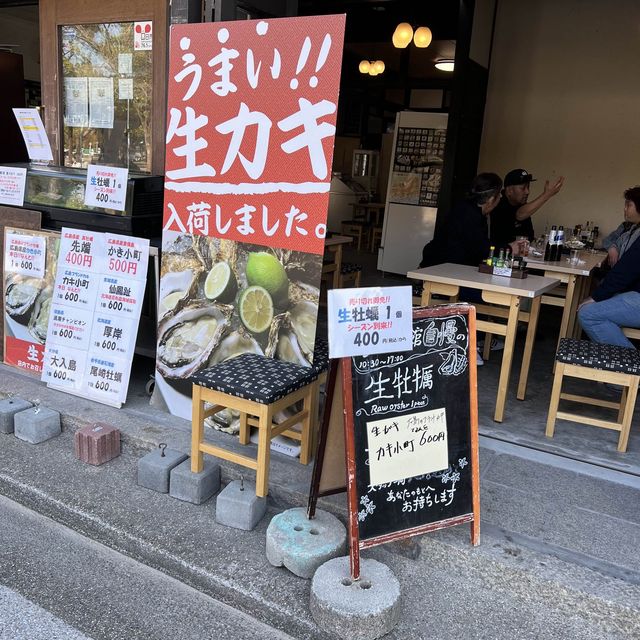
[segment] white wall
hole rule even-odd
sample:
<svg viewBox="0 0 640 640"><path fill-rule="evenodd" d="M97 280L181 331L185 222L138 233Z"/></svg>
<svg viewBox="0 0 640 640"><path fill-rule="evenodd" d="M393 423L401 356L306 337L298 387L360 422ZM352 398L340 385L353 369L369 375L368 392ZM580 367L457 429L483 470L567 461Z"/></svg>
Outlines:
<svg viewBox="0 0 640 640"><path fill-rule="evenodd" d="M608 3L598 0L538 0L531 2L500 0L499 4L479 165L481 171L495 171L502 175L511 168L523 167L542 180L532 184L531 200L542 189L545 177L566 176L565 188L533 216L536 233L542 232L546 222L571 226L593 219L607 233L622 221L623 189L640 183L640 85L638 72L640 59L640 2L636 0L618 0Z"/></svg>
<svg viewBox="0 0 640 640"><path fill-rule="evenodd" d="M23 58L25 80L40 81L39 24L38 15L38 6L29 6L0 8L0 45L19 45L12 49L14 53L21 54Z"/></svg>

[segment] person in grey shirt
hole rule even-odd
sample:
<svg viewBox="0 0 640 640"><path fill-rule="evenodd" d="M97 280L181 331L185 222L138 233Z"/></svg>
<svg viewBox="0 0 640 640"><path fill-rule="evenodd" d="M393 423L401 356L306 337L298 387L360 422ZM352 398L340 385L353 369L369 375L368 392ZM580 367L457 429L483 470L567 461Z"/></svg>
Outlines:
<svg viewBox="0 0 640 640"><path fill-rule="evenodd" d="M637 222L637 216L634 211L640 211L640 186L636 186L628 189L624 192L625 206L624 211L625 221L621 224L602 241L602 248L606 250L608 254L608 263L609 267L613 267L625 252L635 241L640 235L640 223Z"/></svg>

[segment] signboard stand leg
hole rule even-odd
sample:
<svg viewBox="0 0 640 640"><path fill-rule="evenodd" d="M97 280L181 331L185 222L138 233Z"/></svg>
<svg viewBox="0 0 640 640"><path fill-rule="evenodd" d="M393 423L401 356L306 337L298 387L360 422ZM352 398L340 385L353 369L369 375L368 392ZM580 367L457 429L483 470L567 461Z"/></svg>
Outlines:
<svg viewBox="0 0 640 640"><path fill-rule="evenodd" d="M312 474L311 484L307 509L307 519L314 519L317 505L317 501L320 496L320 487L331 416L331 408L333 403L338 367L338 363L334 360L329 362L329 366L327 380L325 390L325 404L323 412L323 417L318 438L318 442Z"/></svg>
<svg viewBox="0 0 640 640"><path fill-rule="evenodd" d="M471 544L477 547L480 543L480 495L478 426L477 378L477 367L476 362L470 362L469 371L470 411L471 448L472 486L472 503L473 519L470 525ZM471 306L468 311L469 325L469 348L470 360L477 354L476 334L476 312L475 307Z"/></svg>
<svg viewBox="0 0 640 640"><path fill-rule="evenodd" d="M347 468L347 486L349 521L350 562L351 576L352 580L360 580L360 543L359 538L357 492L355 472L356 464L355 442L353 430L349 428L350 422L345 417L353 415L353 399L351 391L352 380L351 375L351 358L342 358L342 377L344 414L345 449Z"/></svg>

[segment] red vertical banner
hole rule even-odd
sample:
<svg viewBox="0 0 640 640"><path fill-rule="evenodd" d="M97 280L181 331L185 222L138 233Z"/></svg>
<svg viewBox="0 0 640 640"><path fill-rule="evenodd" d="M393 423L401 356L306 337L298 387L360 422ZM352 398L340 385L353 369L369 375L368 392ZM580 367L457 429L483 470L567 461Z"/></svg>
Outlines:
<svg viewBox="0 0 640 640"><path fill-rule="evenodd" d="M167 124L162 272L161 277L157 363L159 390L171 412L190 416L190 394L183 380L206 366L249 350L304 365L312 363L337 111L345 15L181 25L171 28Z"/></svg>

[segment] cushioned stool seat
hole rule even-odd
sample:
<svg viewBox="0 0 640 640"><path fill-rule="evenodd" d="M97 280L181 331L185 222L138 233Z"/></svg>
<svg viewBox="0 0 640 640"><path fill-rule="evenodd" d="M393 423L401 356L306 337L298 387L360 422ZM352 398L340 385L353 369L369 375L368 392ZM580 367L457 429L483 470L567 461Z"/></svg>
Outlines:
<svg viewBox="0 0 640 640"><path fill-rule="evenodd" d="M317 404L319 370L313 367L306 367L254 354L243 354L197 373L191 379L193 385L192 442L192 472L199 473L202 469L204 452L256 470L256 494L262 497L268 493L268 473L271 439L280 434L299 440L301 444L300 462L307 465L311 456L312 432ZM249 444L250 427L257 427L259 431L258 451L257 458L248 457L204 442L204 419L226 408L240 412L240 430L239 439L241 444ZM294 405L300 400L304 401L301 409L279 424L272 421L275 414ZM299 423L303 426L299 432L291 428ZM205 410L205 401L214 406Z"/></svg>
<svg viewBox="0 0 640 640"><path fill-rule="evenodd" d="M341 283L341 288L350 283L355 287L360 287L360 282L362 269L362 265L354 263L342 262L340 279Z"/></svg>
<svg viewBox="0 0 640 640"><path fill-rule="evenodd" d="M619 431L618 451L626 451L640 377L640 355L636 349L597 343L585 340L562 338L559 344L556 356L557 361L546 429L546 435L553 438L555 422L558 418ZM621 387L621 402L611 402L588 396L561 393L562 380L564 376L579 378L613 384ZM556 410L561 399L618 410L617 421L610 421Z"/></svg>

